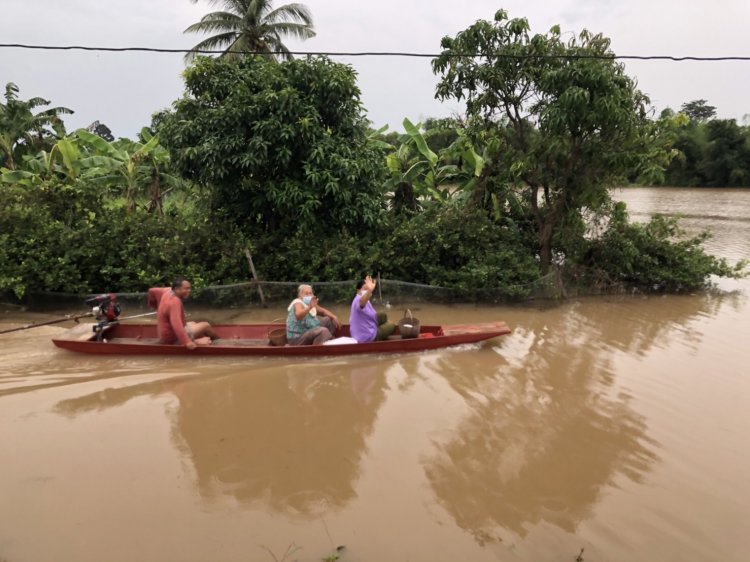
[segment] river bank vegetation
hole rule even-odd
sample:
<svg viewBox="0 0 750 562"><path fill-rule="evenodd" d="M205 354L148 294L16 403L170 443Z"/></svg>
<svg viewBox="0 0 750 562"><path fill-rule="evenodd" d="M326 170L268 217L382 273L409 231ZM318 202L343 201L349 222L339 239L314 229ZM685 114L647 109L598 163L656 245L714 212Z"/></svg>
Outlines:
<svg viewBox="0 0 750 562"><path fill-rule="evenodd" d="M22 99L18 88L8 83L0 109L0 294L19 300L38 292L139 291L184 273L198 286L246 281L248 276L243 250L250 247L262 278L282 281L350 280L372 271L393 279L450 287L474 298L525 298L536 281L554 271L566 270L646 290L686 291L704 286L711 275L739 276L745 268L705 254L701 237L687 238L673 219L658 217L644 225L630 223L624 206L610 200L610 188L628 183L735 186L750 184L750 131L732 121L715 120L703 100L655 118L645 96L612 55L608 38L587 32L564 41L558 28L533 36L525 19L511 19L501 10L492 21L481 21L442 43L442 54L432 61L438 98L465 103L465 114L456 119L432 119L418 125L404 119L402 134L370 128L352 67L320 57L280 62L264 56L196 57L185 72L185 93L170 109L157 112L136 139L113 139L103 124L67 133L62 118L68 108L42 109L51 104L42 98ZM479 58L461 56L468 51L484 54ZM499 51L517 58L491 56Z"/></svg>

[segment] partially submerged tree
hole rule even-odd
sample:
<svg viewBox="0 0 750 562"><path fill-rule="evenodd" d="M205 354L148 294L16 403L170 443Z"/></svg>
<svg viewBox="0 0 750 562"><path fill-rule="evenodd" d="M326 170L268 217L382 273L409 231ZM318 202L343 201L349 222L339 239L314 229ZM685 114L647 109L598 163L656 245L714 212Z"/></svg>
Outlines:
<svg viewBox="0 0 750 562"><path fill-rule="evenodd" d="M546 34L530 35L527 19L509 19L505 11L499 10L492 21L478 21L455 37L442 39L443 52L433 62L433 70L442 77L436 91L436 98L465 100L471 134L478 135L489 129L498 130L499 150L491 172L496 185L512 185L522 194L524 203L536 225L541 272L546 273L553 261L554 243L567 224L575 224L584 208L597 209L608 200L607 188L640 165L647 155L647 97L638 90L634 81L626 75L623 65L614 60L608 38L585 31L565 42L557 25Z"/></svg>
<svg viewBox="0 0 750 562"><path fill-rule="evenodd" d="M289 37L305 40L315 36L312 15L305 5L297 3L286 4L274 9L271 0L208 0L212 6L222 5L223 10L209 13L198 22L188 27L184 33L214 34L196 44L192 51L210 50L225 50L221 56L232 57L241 56L243 52L263 52L266 57L273 60L280 59L291 60L292 56L282 39ZM186 61L192 61L196 53L191 51L185 57ZM193 4L199 0L191 0Z"/></svg>

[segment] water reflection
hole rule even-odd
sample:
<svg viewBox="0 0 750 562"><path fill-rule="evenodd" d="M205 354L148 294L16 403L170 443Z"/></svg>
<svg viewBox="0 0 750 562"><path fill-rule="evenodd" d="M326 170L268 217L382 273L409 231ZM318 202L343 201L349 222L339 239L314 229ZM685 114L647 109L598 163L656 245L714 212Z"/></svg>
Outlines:
<svg viewBox="0 0 750 562"><path fill-rule="evenodd" d="M655 348L666 349L675 344L681 344L694 351L704 334L708 321L730 310L737 311L746 305L746 295L739 293L713 293L709 292L692 295L655 295L643 297L619 297L605 298L598 302L582 301L579 305L582 315L583 329L587 336L587 344L610 346L624 352L643 357Z"/></svg>
<svg viewBox="0 0 750 562"><path fill-rule="evenodd" d="M507 530L524 537L533 525L544 522L573 533L580 522L590 517L604 491L624 479L641 482L659 458L659 445L649 437L645 419L631 408L628 388L615 385L619 362L625 358L633 364L633 355L644 357L651 349L682 345L694 348L702 337L701 320L716 315L722 300L707 295L678 299L646 299L637 307L631 298L625 306L620 299L579 301L542 314L530 315L493 363L486 356L496 350L486 348L455 363L449 355L438 356L431 367L463 398L470 412L425 462L425 472L437 498L461 527L472 533L480 543L502 539Z"/></svg>
<svg viewBox="0 0 750 562"><path fill-rule="evenodd" d="M103 391L58 403L57 412L68 415L77 415L88 410L113 407L139 396L169 392L177 398L177 405L169 408L173 426L173 440L193 466L198 492L207 501L218 501L228 496L245 505L261 504L289 516L311 517L342 507L356 496L355 487L367 439L385 395L385 380L380 366L370 360L337 363L319 362L309 365L274 362L273 368L255 369L219 377L177 378Z"/></svg>
<svg viewBox="0 0 750 562"><path fill-rule="evenodd" d="M263 500L271 509L290 514L311 515L329 508L340 507L356 496L354 488L361 456L378 407L383 397L383 379L374 372L369 373L342 365L317 369L289 368L286 372L260 377L233 376L222 384L197 384L183 387L178 394L180 407L176 415L176 427L187 448L195 468L201 493L209 498L219 494L230 494L243 503Z"/></svg>

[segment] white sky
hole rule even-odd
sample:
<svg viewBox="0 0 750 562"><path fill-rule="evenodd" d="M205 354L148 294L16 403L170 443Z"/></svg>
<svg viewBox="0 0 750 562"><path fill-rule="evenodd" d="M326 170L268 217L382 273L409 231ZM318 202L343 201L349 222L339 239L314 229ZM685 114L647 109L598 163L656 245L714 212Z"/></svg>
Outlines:
<svg viewBox="0 0 750 562"><path fill-rule="evenodd" d="M746 27L750 17L750 3L745 0L715 0L711 2L691 0L509 0L503 3L486 0L464 2L400 0L306 0L315 20L317 37L304 43L286 42L292 50L333 51L397 51L438 52L441 37L455 34L479 19L491 19L498 8L505 8L512 17L528 17L532 32L545 32L556 23L566 32L578 32L583 28L611 37L614 51L619 55L750 56ZM151 113L168 106L184 91L180 74L184 67L181 54L55 52L0 49L0 89L10 80L20 86L22 99L38 95L77 111L65 120L70 131L100 119L118 136L130 136L149 123ZM184 29L212 9L205 0L195 5L185 0L0 0L0 42L61 45L191 47L201 36L181 34ZM659 111L667 106L677 109L683 102L703 98L718 108L719 117L742 119L750 110L750 62L628 62L627 67ZM463 109L457 103L441 104L433 99L437 77L432 74L429 59L373 58L342 58L336 60L352 64L358 72L365 108L376 127L387 123L397 129L405 116L414 121L430 116L445 116Z"/></svg>

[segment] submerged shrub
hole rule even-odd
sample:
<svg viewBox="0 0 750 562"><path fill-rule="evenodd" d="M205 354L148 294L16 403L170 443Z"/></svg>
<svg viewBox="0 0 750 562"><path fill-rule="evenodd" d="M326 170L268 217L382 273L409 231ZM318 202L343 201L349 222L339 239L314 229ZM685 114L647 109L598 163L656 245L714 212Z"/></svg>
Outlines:
<svg viewBox="0 0 750 562"><path fill-rule="evenodd" d="M706 253L702 245L711 235L707 232L689 238L675 217L655 216L647 223L629 223L625 203L616 203L609 226L602 236L591 243L584 257L584 265L606 272L613 280L651 291L677 292L702 288L708 284L712 275L734 278L744 277L746 262L742 261L733 266L724 259Z"/></svg>

